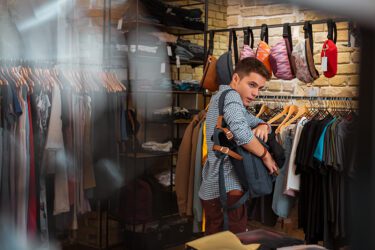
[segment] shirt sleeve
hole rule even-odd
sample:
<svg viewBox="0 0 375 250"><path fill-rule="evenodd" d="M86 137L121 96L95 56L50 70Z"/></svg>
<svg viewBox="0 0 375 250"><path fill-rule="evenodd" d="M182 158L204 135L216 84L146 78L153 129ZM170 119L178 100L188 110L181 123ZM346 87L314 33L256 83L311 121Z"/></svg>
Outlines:
<svg viewBox="0 0 375 250"><path fill-rule="evenodd" d="M225 99L224 108L224 119L232 133L233 133L235 142L239 145L243 145L249 143L253 137L253 134L243 111L244 107L241 99L239 94L234 91L230 91L227 95Z"/></svg>
<svg viewBox="0 0 375 250"><path fill-rule="evenodd" d="M261 123L266 123L268 125L269 129L269 134L271 134L272 130L272 129L271 125L267 123L261 119L255 116L248 111L246 113L246 117L248 124L251 128L252 129L256 127Z"/></svg>

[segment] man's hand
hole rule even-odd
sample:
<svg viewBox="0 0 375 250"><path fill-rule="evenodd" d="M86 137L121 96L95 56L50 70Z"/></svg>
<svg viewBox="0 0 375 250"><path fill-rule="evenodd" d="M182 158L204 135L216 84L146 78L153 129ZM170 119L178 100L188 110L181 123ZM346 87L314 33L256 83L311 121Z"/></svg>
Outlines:
<svg viewBox="0 0 375 250"><path fill-rule="evenodd" d="M261 124L259 125L255 128L252 130L255 136L256 136L265 142L269 141L268 140L268 138L269 128L267 124Z"/></svg>
<svg viewBox="0 0 375 250"><path fill-rule="evenodd" d="M276 163L269 152L268 151L266 155L263 159L263 162L269 171L270 175L271 174L277 173L278 175L278 167Z"/></svg>

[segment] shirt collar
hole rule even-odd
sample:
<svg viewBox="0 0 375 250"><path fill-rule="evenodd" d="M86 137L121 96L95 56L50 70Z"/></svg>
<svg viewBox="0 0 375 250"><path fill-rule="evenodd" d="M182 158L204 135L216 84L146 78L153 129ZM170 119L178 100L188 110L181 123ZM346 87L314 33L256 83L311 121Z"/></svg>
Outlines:
<svg viewBox="0 0 375 250"><path fill-rule="evenodd" d="M220 85L219 88L220 91L224 90L231 89L231 86L229 85Z"/></svg>

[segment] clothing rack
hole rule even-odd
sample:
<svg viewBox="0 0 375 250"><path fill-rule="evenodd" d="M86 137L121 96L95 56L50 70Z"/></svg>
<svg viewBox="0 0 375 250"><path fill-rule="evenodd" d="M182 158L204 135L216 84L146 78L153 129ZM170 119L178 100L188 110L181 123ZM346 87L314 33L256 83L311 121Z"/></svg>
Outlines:
<svg viewBox="0 0 375 250"><path fill-rule="evenodd" d="M356 97L333 97L313 96L285 96L267 95L261 95L257 97L257 100L265 99L272 100L306 100L315 101L313 100L322 101L356 101L359 99Z"/></svg>
<svg viewBox="0 0 375 250"><path fill-rule="evenodd" d="M312 24L326 24L328 20L331 20L337 23L342 22L350 22L352 21L346 18L336 18L334 19L322 19L320 20L308 21ZM244 27L239 27L241 28L234 28L216 29L206 31L209 32L213 31L215 33L217 33L228 32L232 30L237 31L242 31ZM283 26L283 24L273 24L271 25L267 25L269 29L270 28L282 28ZM289 26L303 26L305 23L305 21L301 22L288 23L291 25ZM254 30L257 29L261 29L261 26L252 26L254 27L248 26L250 28Z"/></svg>
<svg viewBox="0 0 375 250"><path fill-rule="evenodd" d="M46 67L63 66L67 66L72 65L77 66L98 67L102 68L103 69L120 69L127 68L127 66L123 65L113 65L103 64L93 63L71 62L64 62L43 60L39 60L17 59L0 59L0 65L7 66L23 66L21 65L30 66Z"/></svg>

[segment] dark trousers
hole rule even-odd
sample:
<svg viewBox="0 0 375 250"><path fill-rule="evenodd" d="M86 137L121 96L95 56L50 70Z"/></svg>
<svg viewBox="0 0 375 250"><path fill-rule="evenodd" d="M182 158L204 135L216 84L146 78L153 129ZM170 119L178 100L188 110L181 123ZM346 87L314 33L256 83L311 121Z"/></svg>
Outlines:
<svg viewBox="0 0 375 250"><path fill-rule="evenodd" d="M219 198L217 198L210 200L201 200L203 208L205 212L206 222L206 227L205 234L208 235L223 231L223 216L222 207ZM236 209L228 211L228 216L229 224L228 226L230 231L236 234L237 233L245 232L247 224L247 210L245 204ZM230 191L227 195L227 200L229 207L241 198L241 194L232 194Z"/></svg>

